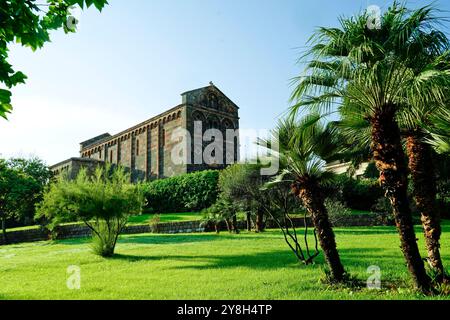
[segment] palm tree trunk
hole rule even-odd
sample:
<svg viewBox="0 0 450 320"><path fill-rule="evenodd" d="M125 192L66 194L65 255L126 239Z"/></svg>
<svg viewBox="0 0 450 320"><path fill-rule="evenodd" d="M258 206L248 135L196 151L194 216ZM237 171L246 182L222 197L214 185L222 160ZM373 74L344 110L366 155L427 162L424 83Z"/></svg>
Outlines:
<svg viewBox="0 0 450 320"><path fill-rule="evenodd" d="M345 271L340 259L335 240L335 236L328 215L327 211L324 205L324 199L318 186L314 183L310 182L300 184L298 194L308 212L311 215L313 223L318 235L320 245L324 253L326 261L331 271L332 281L341 282L344 280Z"/></svg>
<svg viewBox="0 0 450 320"><path fill-rule="evenodd" d="M6 227L6 218L3 212L1 215L1 221L2 227L1 225L2 231L3 244L7 244L7 240Z"/></svg>
<svg viewBox="0 0 450 320"><path fill-rule="evenodd" d="M444 269L440 254L440 244L441 230L439 213L436 207L436 183L432 155L432 151L430 146L422 141L422 136L418 133L413 133L406 137L409 162L409 167L413 183L415 200L418 210L421 214L421 218L425 239L429 265L437 274L437 281L441 283L444 279Z"/></svg>
<svg viewBox="0 0 450 320"><path fill-rule="evenodd" d="M401 248L416 287L424 292L428 292L430 288L430 279L426 273L424 265L419 252L410 209L407 197L407 172L406 161L401 142L400 130L395 120L395 113L392 107L390 112L377 112L371 120L371 134L372 142L371 147L376 165L380 173L379 181L381 186L385 192L385 196L389 199L392 206L395 220L401 242Z"/></svg>

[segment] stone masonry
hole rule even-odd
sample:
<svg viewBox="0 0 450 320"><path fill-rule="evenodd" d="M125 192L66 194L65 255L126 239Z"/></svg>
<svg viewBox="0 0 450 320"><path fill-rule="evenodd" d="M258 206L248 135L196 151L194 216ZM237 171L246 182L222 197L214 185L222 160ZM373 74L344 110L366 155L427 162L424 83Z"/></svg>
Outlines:
<svg viewBox="0 0 450 320"><path fill-rule="evenodd" d="M152 180L205 169L223 169L228 163L239 161L239 136L236 130L239 126L238 106L233 102L211 82L209 86L189 91L182 94L182 103L156 116L114 135L105 133L80 143L80 157L66 160L50 167L55 174L59 174L63 170L69 170L71 176L75 176L79 169L87 166L89 170L103 163L120 164L131 171L133 181ZM217 161L206 163L201 157L200 162L194 162L210 143L215 141L216 137L210 137L210 142L201 140L200 145L195 138L201 139L207 129L218 129L223 134L224 140L221 152L217 156ZM175 147L180 148L180 146L185 147L186 153L183 157L187 160L181 163L172 160L172 154ZM178 137L175 132L179 128L185 129L190 138ZM232 139L226 140L227 129L234 129ZM195 130L194 122L202 122L202 131Z"/></svg>

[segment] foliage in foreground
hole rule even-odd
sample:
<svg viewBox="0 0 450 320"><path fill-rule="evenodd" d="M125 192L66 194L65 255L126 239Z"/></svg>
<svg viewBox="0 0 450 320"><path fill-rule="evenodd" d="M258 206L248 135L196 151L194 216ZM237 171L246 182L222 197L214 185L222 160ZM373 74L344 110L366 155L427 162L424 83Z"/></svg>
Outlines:
<svg viewBox="0 0 450 320"><path fill-rule="evenodd" d="M69 180L64 174L55 183L51 184L37 210L38 217L44 217L51 221L51 226L67 221L76 220L84 222L93 232L93 246L94 252L105 257L113 256L116 243L119 235L127 223L129 216L141 213L143 202L143 198L140 184L130 184L130 177L121 166L113 169L109 166L97 168L92 176L88 175L85 169L81 170L75 180Z"/></svg>
<svg viewBox="0 0 450 320"><path fill-rule="evenodd" d="M26 1L22 0L0 1L0 82L10 89L20 83L24 83L27 77L22 72L13 70L12 66L8 61L8 45L15 42L32 49L33 51L43 47L45 43L50 42L50 31L63 28L66 33L76 31L76 27L77 21L71 14L73 6L77 5L81 8L93 5L100 11L107 3L107 0L48 0L44 1L30 0ZM7 114L12 110L10 90L0 88L0 117L6 118Z"/></svg>

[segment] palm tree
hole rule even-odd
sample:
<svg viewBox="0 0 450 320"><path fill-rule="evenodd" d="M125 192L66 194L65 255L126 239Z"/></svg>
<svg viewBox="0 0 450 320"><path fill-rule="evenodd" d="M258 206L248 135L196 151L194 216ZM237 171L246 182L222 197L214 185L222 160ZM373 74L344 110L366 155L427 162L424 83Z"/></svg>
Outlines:
<svg viewBox="0 0 450 320"><path fill-rule="evenodd" d="M368 29L367 24L369 17L363 13L353 18L340 20L341 28L320 28L311 40L314 44L303 58L312 60L307 65L307 76L299 77L292 97L298 102L292 109L294 114L302 107L315 110L329 110L336 106L338 111L346 117L355 113L363 117L370 125L370 145L373 158L380 173L379 181L391 203L401 242L401 247L416 287L427 293L431 286L430 279L427 275L418 248L410 209L407 196L407 169L406 158L402 148L401 134L396 118L398 113L414 101L414 105L427 105L427 101L442 101L445 97L441 79L447 74L435 70L416 73L405 61L413 60L412 54L428 44L421 41L424 36L433 33L433 23L437 21L432 7L427 6L411 12L396 2L381 16L381 25L379 29Z"/></svg>
<svg viewBox="0 0 450 320"><path fill-rule="evenodd" d="M432 145L435 151L440 154L450 155L450 110L439 110L439 112L433 115L430 120L431 125L427 126L426 128L429 135L427 142Z"/></svg>
<svg viewBox="0 0 450 320"><path fill-rule="evenodd" d="M414 197L417 208L420 213L425 239L429 265L434 272L436 282L444 281L445 273L440 253L440 245L441 229L439 212L436 207L436 171L433 164L436 157L431 146L426 140L430 140L430 135L425 128L432 128L433 117L446 111L446 106L441 96L437 101L429 101L425 106L424 100L436 97L432 95L421 99L404 99L405 106L397 114L397 123L399 124L401 136L405 140L408 159L408 165L412 180ZM404 63L418 76L431 76L433 80L432 86L441 86L445 89L449 82L449 77L447 73L450 68L448 61L449 49L448 39L440 32L434 31L429 34L422 34L421 45L410 49L418 51L414 53L415 59L405 60ZM359 114L360 109L347 106L341 120L337 124L344 133L346 139L352 142L351 146L355 149L365 151L361 153L366 154L370 143L370 123L364 118L364 114Z"/></svg>
<svg viewBox="0 0 450 320"><path fill-rule="evenodd" d="M330 270L330 282L341 282L345 280L345 271L340 259L336 244L335 237L324 202L325 198L324 187L330 184L334 175L324 169L325 159L332 159L339 149L333 138L333 130L324 127L320 115L312 114L297 122L292 118L280 121L277 128L272 132L273 137L271 141L277 141L277 149L265 141L259 141L260 145L269 146L280 162L280 167L285 169L268 184L269 188L272 184L291 182L292 190L295 196L299 197L307 211L310 215L318 236L319 242Z"/></svg>
<svg viewBox="0 0 450 320"><path fill-rule="evenodd" d="M400 113L397 118L402 138L405 143L407 153L409 170L412 179L413 193L416 205L421 217L424 233L429 265L434 272L436 281L440 283L445 279L445 272L440 253L440 239L441 235L440 216L436 206L436 197L437 193L436 182L437 178L434 163L436 159L436 155L429 142L431 139L430 135L420 124L431 121L430 117L436 109L430 108L426 108L416 109L412 108ZM342 115L340 121L333 122L339 129L350 150L354 154L356 150L360 150L360 155L366 155L362 158L356 159L357 165L370 158L370 136L370 123L356 112L349 115Z"/></svg>

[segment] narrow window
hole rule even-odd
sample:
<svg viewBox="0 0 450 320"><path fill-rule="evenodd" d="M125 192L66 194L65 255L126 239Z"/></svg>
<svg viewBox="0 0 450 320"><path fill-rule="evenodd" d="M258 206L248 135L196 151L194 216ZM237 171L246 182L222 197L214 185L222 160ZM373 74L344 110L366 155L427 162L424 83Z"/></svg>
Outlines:
<svg viewBox="0 0 450 320"><path fill-rule="evenodd" d="M136 140L136 154L138 157L139 153L139 140Z"/></svg>
<svg viewBox="0 0 450 320"><path fill-rule="evenodd" d="M163 129L162 132L162 145L164 148L165 144L165 129Z"/></svg>
<svg viewBox="0 0 450 320"><path fill-rule="evenodd" d="M111 149L110 154L110 163L114 162L113 161L113 152Z"/></svg>
<svg viewBox="0 0 450 320"><path fill-rule="evenodd" d="M102 157L102 152L103 151L99 150L99 159L103 158Z"/></svg>

